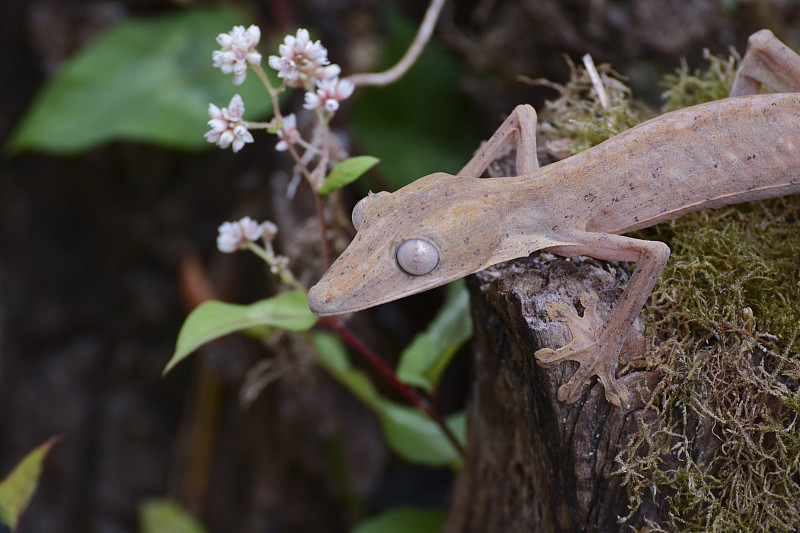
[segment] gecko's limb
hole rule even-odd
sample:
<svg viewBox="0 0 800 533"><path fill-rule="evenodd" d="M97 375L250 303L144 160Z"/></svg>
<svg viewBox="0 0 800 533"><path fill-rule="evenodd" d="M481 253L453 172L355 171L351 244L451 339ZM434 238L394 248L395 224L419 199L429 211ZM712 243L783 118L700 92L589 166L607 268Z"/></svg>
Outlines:
<svg viewBox="0 0 800 533"><path fill-rule="evenodd" d="M496 131L491 138L482 145L474 156L461 170L458 174L459 176L475 178L480 177L490 164L497 158L502 156L510 143L516 142L517 146L516 165L517 174L521 175L531 172L539 167L536 151L536 132L537 116L534 108L529 105L518 105Z"/></svg>
<svg viewBox="0 0 800 533"><path fill-rule="evenodd" d="M554 253L567 256L587 255L598 259L637 262L636 267L625 290L605 323L596 314L597 295L585 292L580 299L585 309L583 318L564 303L553 303L547 311L551 320L565 323L569 328L573 338L569 344L556 350L544 348L536 352L535 356L542 366L550 366L559 362L571 360L580 363L580 367L570 381L558 389L558 400L570 403L578 399L585 383L594 375L598 376L604 388L607 400L616 406L628 399L628 389L616 379L615 373L619 355L638 315L661 273L669 257L669 247L662 242L641 240L610 234L582 233L571 236L575 244L549 248Z"/></svg>
<svg viewBox="0 0 800 533"><path fill-rule="evenodd" d="M800 92L800 56L780 41L768 30L760 30L749 37L746 52L738 70L730 93L730 97L759 94L763 84L778 93L789 92Z"/></svg>

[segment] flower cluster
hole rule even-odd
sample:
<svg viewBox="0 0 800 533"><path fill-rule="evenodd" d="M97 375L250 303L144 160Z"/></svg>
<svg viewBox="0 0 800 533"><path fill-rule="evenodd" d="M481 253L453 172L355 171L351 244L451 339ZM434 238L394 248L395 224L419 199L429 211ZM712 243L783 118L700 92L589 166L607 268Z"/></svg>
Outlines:
<svg viewBox="0 0 800 533"><path fill-rule="evenodd" d="M217 41L222 48L212 53L214 65L225 73L234 75L233 82L238 85L245 80L248 68L254 68L265 83L273 101L285 87L302 88L306 90L304 108L311 110L321 110L324 114L317 113L321 125L326 126L331 117L340 107L340 103L351 96L355 88L353 83L345 79L339 80L340 66L329 63L327 50L318 40L312 42L306 29L298 29L295 35L287 35L279 48L280 56L269 56L269 64L285 82L279 87L273 88L262 71L260 65L262 57L255 49L260 40L260 30L255 24L246 29L242 26L236 26L228 33L218 34ZM240 96L235 95L227 108L221 108L209 103L210 129L205 135L206 140L224 149L230 147L237 153L245 144L253 142L253 137L248 128L269 129L275 127L276 119L269 123L249 122L243 121L244 105ZM291 144L300 144L311 149L303 140L298 130L294 113L284 117L277 132L280 141L275 145L278 151L288 150Z"/></svg>
<svg viewBox="0 0 800 533"><path fill-rule="evenodd" d="M308 109L323 108L332 113L336 111L339 107L339 103L348 98L353 92L355 87L350 81L333 78L332 79L318 80L316 93L308 92L305 95L305 102L304 107Z"/></svg>
<svg viewBox="0 0 800 533"><path fill-rule="evenodd" d="M226 74L234 73L233 83L238 86L245 80L248 67L260 65L262 55L254 50L260 39L260 30L258 26L252 25L246 31L244 26L235 26L230 33L218 34L217 41L223 49L213 52L212 57L214 67L218 67Z"/></svg>
<svg viewBox="0 0 800 533"><path fill-rule="evenodd" d="M311 43L308 31L304 29L299 29L295 36L289 35L285 37L284 42L279 48L280 56L269 56L269 66L278 71L278 76L286 80L286 86L306 89L304 108L309 109L322 109L332 113L338 109L341 102L353 94L354 86L349 80L339 80L340 66L328 63L327 50L317 41Z"/></svg>
<svg viewBox="0 0 800 533"><path fill-rule="evenodd" d="M266 242L271 241L275 236L277 232L277 226L268 220L260 224L249 217L245 217L237 221L224 223L218 228L219 234L217 238L217 248L224 253L231 253L241 249L247 248L248 241L255 241L261 238Z"/></svg>
<svg viewBox="0 0 800 533"><path fill-rule="evenodd" d="M321 44L319 40L311 43L309 33L306 29L298 29L296 36L288 35L284 38L284 43L279 46L280 56L269 56L269 66L278 71L278 77L285 79L288 87L312 89L317 81L337 77L341 68L337 65L331 65L327 56L327 50Z"/></svg>
<svg viewBox="0 0 800 533"><path fill-rule="evenodd" d="M217 144L221 148L225 149L230 146L234 152L238 152L247 143L253 143L253 135L248 131L246 122L242 118L245 110L243 102L240 96L236 93L231 100L228 107L221 109L210 103L208 111L211 118L207 124L212 128L204 136L208 142Z"/></svg>

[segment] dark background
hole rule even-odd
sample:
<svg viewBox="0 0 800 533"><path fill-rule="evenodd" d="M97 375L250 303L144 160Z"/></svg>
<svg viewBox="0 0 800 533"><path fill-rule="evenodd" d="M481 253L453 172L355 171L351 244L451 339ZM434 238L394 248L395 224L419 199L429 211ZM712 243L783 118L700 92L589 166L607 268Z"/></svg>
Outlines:
<svg viewBox="0 0 800 533"><path fill-rule="evenodd" d="M400 505L447 506L451 474L401 464L385 447L373 415L301 356L291 361L288 373L249 407L242 407L237 395L247 369L264 355L254 343L235 337L214 344L164 379L159 376L173 349L177 331L207 278L217 296L230 301L249 301L270 291L254 258L223 256L215 252L216 227L223 221L245 215L275 219L281 227L297 227L313 210L302 197L292 214L280 209L287 161L274 153L270 141L235 155L214 150L198 154L177 153L146 145L115 142L81 155L64 157L30 154L0 158L0 476L31 449L56 433L66 436L47 460L41 486L22 523L22 532L77 531L119 532L137 530L137 509L147 497L173 496L197 513L212 531L347 531L358 519L374 511ZM795 2L649 1L498 0L448 5L437 36L462 62L466 73L455 90L469 97L465 112L476 116L486 137L513 106L526 101L538 106L554 92L518 83L517 74L567 81L563 52L578 60L586 51L629 76L636 95L657 105L660 75L677 67L681 55L700 68L702 47L721 55L732 45L743 53L747 35L766 26L796 49L800 40L800 9ZM5 1L0 4L0 140L5 141L34 95L61 62L108 25L124 17L158 15L181 7L168 1ZM381 38L381 20L374 0L248 2L258 16L266 42L299 26L314 27L345 72L353 72L353 49ZM399 320L383 331L384 341L404 343L413 332L414 320ZM462 401L468 370L461 361L451 386L451 403ZM421 20L426 2L395 2L412 20ZM416 299L393 312L430 315Z"/></svg>

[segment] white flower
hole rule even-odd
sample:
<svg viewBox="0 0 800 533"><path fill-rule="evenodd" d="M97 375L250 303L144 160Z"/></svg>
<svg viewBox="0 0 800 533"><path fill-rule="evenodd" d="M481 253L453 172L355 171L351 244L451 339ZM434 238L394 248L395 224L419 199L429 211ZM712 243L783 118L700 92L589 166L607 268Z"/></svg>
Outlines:
<svg viewBox="0 0 800 533"><path fill-rule="evenodd" d="M246 30L243 26L234 26L230 33L218 34L217 41L223 49L212 53L213 66L221 68L222 72L226 74L234 73L233 83L238 86L245 80L248 66L255 66L260 64L262 56L254 49L260 39L260 30L258 26L252 25Z"/></svg>
<svg viewBox="0 0 800 533"><path fill-rule="evenodd" d="M308 92L305 95L305 102L304 107L307 109L324 108L330 112L336 111L339 107L339 103L351 96L354 90L354 84L347 80L340 80L336 78L318 81L316 93Z"/></svg>
<svg viewBox="0 0 800 533"><path fill-rule="evenodd" d="M226 222L218 227L219 234L217 238L217 248L224 253L231 253L239 249L240 245L244 242L242 238L243 234L242 229L238 222Z"/></svg>
<svg viewBox="0 0 800 533"><path fill-rule="evenodd" d="M238 221L232 222L226 222L218 227L219 234L217 238L217 246L220 251L224 253L231 253L247 247L247 241L255 241L261 238L268 242L274 238L277 232L277 226L268 220L260 224L249 217L244 217Z"/></svg>
<svg viewBox="0 0 800 533"><path fill-rule="evenodd" d="M287 35L279 48L280 56L269 56L269 66L278 71L278 76L287 80L287 85L294 88L313 87L316 80L327 79L339 75L341 68L337 65L330 65L327 56L327 50L321 45L319 40L311 43L308 30L302 28L297 31L296 36Z"/></svg>
<svg viewBox="0 0 800 533"><path fill-rule="evenodd" d="M245 144L254 142L252 134L248 130L246 124L242 119L245 110L243 102L240 96L236 93L231 100L228 107L220 109L213 104L209 104L209 114L212 119L207 122L211 129L204 136L208 142L217 144L221 148L225 149L231 146L234 152L238 152Z"/></svg>
<svg viewBox="0 0 800 533"><path fill-rule="evenodd" d="M249 217L243 217L239 222L242 229L242 233L245 238L251 241L254 241L260 238L263 233L263 229L260 224Z"/></svg>
<svg viewBox="0 0 800 533"><path fill-rule="evenodd" d="M278 232L278 228L272 221L266 221L261 224L261 236L265 242L269 242L273 240Z"/></svg>
<svg viewBox="0 0 800 533"><path fill-rule="evenodd" d="M301 140L300 134L296 126L296 117L293 113L284 117L281 127L277 134L280 140L275 147L277 151L286 151L290 144L295 144Z"/></svg>

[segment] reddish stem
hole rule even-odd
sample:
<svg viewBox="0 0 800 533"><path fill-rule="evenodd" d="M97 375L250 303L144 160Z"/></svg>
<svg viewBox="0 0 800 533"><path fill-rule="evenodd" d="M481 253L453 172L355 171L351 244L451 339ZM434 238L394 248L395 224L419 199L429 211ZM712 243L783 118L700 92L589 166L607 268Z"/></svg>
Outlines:
<svg viewBox="0 0 800 533"><path fill-rule="evenodd" d="M438 410L425 398L419 394L413 389L399 380L392 368L388 365L358 337L338 319L325 318L319 321L319 325L336 333L362 356L376 370L389 381L393 388L413 406L419 409L438 425L463 459L466 451L447 425Z"/></svg>

